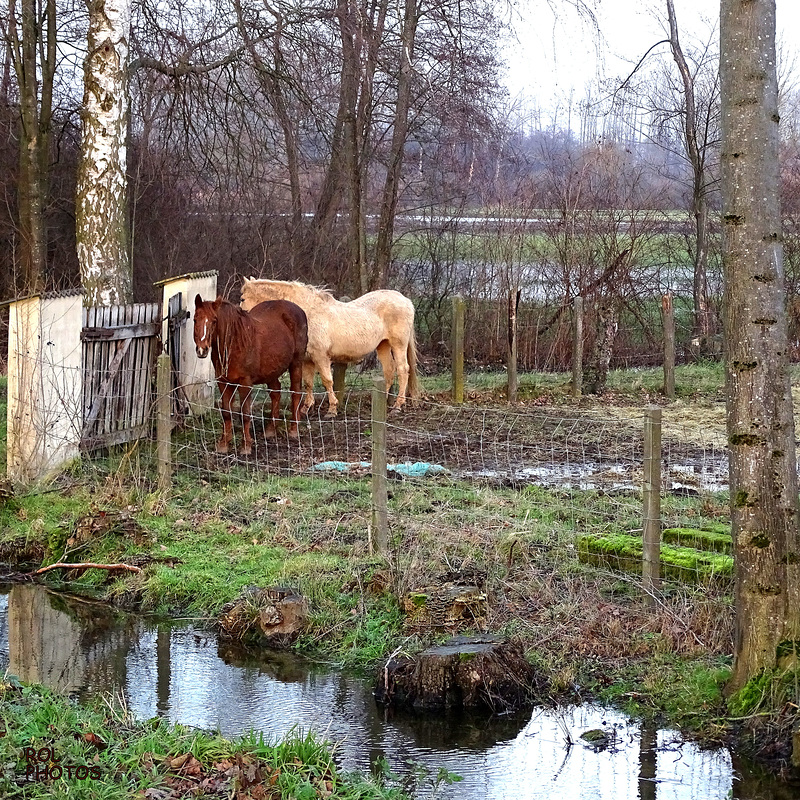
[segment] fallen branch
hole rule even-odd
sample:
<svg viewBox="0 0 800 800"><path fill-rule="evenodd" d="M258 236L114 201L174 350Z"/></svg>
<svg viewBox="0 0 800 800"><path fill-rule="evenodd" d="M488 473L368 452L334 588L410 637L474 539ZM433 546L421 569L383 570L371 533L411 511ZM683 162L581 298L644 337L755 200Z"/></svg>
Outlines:
<svg viewBox="0 0 800 800"><path fill-rule="evenodd" d="M30 573L27 575L38 575L54 569L62 568L63 569L82 569L93 568L109 570L124 570L136 573L140 573L142 571L140 567L120 563L114 564L84 563L67 563L59 562L41 568Z"/></svg>

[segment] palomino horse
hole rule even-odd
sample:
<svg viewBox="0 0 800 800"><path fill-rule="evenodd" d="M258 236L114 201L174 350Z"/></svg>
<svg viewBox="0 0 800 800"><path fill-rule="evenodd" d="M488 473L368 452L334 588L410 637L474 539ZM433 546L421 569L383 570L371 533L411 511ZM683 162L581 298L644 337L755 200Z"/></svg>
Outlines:
<svg viewBox="0 0 800 800"><path fill-rule="evenodd" d="M396 372L398 379L398 396L392 410L399 410L406 403L406 394L413 399L417 395L416 350L414 331L414 306L408 298L394 290L373 291L349 302L340 302L328 291L298 282L246 278L243 285L241 306L246 310L265 300L285 299L297 304L305 311L308 319L308 349L303 371L304 398L301 413L307 413L314 403L313 384L315 370L319 372L329 400L328 417L336 416L338 403L333 388L331 363L357 363L375 349L382 365L387 391L391 386Z"/></svg>
<svg viewBox="0 0 800 800"><path fill-rule="evenodd" d="M216 446L217 453L227 453L232 436L232 399L238 387L243 423L243 444L240 451L242 455L250 455L253 441L250 428L252 416L252 388L254 384L266 383L271 391L271 419L264 434L267 439L276 437L275 421L279 416L281 388L279 377L288 369L290 376L292 414L289 432L289 439L299 440L298 422L302 372L307 345L308 328L305 312L293 303L284 301L262 302L249 312L219 297L213 301L203 301L199 294L195 297L194 336L197 356L204 359L210 351L221 396L220 408L223 420L223 434Z"/></svg>

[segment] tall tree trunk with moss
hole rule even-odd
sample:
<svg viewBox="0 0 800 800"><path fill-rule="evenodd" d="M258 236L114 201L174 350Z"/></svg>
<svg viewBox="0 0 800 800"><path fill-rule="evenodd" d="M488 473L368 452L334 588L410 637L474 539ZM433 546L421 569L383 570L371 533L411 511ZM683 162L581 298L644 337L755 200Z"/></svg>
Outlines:
<svg viewBox="0 0 800 800"><path fill-rule="evenodd" d="M775 0L722 0L720 21L722 114L723 258L725 281L724 316L726 351L727 426L730 457L730 491L735 563L736 638L733 673L726 691L734 693L761 674L783 666L786 657L795 657L800 634L798 503L793 415L788 362L783 258L778 190L778 117L775 39Z"/></svg>
<svg viewBox="0 0 800 800"><path fill-rule="evenodd" d="M84 103L81 111L83 134L76 195L77 250L85 305L108 305L132 302L132 273L129 249L126 167L127 163L128 85L128 58L131 12L129 0L88 0L89 16L88 52L84 66Z"/></svg>

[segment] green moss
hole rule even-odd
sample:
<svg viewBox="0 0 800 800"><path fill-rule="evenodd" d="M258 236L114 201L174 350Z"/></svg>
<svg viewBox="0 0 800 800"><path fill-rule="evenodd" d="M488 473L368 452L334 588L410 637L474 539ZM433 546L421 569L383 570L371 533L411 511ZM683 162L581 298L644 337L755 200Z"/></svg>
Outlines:
<svg viewBox="0 0 800 800"><path fill-rule="evenodd" d="M727 581L732 573L733 559L726 554L707 553L691 548L661 545L661 573L663 577L690 583L704 583L712 581ZM580 536L577 543L580 560L585 563L620 569L631 572L641 572L642 564L642 545L640 539L624 534L605 534Z"/></svg>
<svg viewBox="0 0 800 800"><path fill-rule="evenodd" d="M716 525L710 530L685 527L675 527L662 530L662 541L678 546L731 554L732 544L730 526Z"/></svg>

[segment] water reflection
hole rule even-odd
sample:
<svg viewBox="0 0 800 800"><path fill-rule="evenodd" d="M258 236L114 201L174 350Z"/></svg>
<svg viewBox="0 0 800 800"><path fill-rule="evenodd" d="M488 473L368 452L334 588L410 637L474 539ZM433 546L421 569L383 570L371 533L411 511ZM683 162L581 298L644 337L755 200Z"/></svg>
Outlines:
<svg viewBox="0 0 800 800"><path fill-rule="evenodd" d="M367 771L377 758L385 758L395 772L408 773L407 761L422 765L436 773L441 766L465 778L438 796L476 800L536 800L540 798L572 800L704 800L780 798L781 786L757 780L740 767L734 771L727 749L702 750L669 731L661 731L592 705L487 719L463 714L414 716L386 713L376 708L367 682L353 676L311 668L285 653L253 653L218 643L214 635L190 625L170 625L110 612L106 607L51 594L37 586L17 585L0 593L0 665L24 680L37 682L83 697L115 688L124 692L129 706L140 718L159 716L233 736L255 728L276 739L295 727L323 733L338 743L337 759L344 768ZM603 729L606 745L601 748L585 746L579 736L588 729Z"/></svg>

